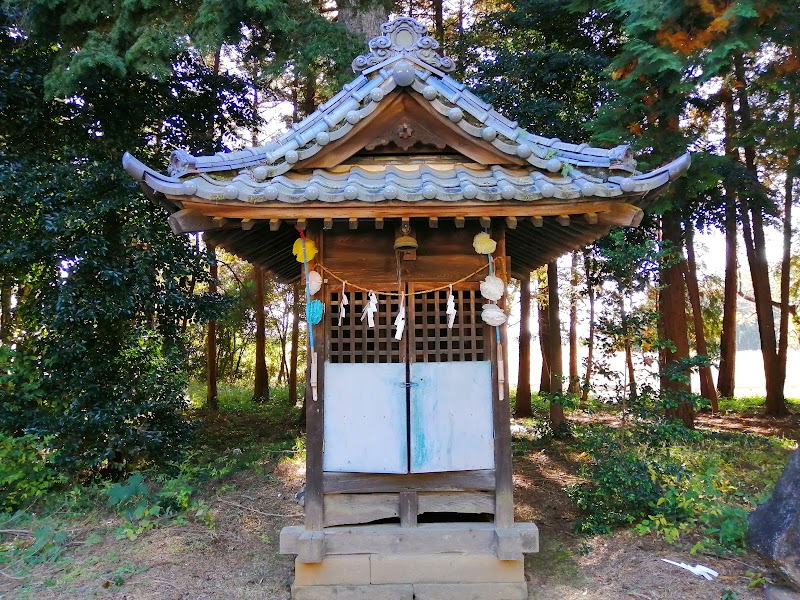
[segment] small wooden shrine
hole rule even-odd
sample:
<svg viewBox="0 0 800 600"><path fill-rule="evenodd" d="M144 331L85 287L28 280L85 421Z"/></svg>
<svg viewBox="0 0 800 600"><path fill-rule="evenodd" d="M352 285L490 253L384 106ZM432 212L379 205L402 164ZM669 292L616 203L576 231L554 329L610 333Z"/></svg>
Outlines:
<svg viewBox="0 0 800 600"><path fill-rule="evenodd" d="M400 17L383 25L381 35L369 41L370 53L352 61L357 77L328 102L273 143L237 152L198 157L174 151L167 175L157 173L126 153L122 163L150 197L168 208L175 233L203 231L206 239L289 281L304 279L309 327L305 524L282 530L280 551L296 555L294 599L527 599L522 553L538 551L537 526L514 521L503 301L505 283L606 234L612 226L638 226L645 203L690 166L688 154L650 173L638 173L627 145L606 150L544 138L521 129L447 75L455 66L417 21Z"/></svg>

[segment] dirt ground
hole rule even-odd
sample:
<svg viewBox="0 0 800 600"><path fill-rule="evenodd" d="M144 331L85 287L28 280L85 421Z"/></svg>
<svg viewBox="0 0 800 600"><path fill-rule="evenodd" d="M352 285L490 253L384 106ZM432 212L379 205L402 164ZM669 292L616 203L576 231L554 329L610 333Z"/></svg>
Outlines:
<svg viewBox="0 0 800 600"><path fill-rule="evenodd" d="M228 478L223 485L207 491L207 501L214 507L216 528L195 524L160 528L143 534L136 541L117 540L110 532L114 524L88 520L71 531L71 540L95 540L89 544L80 544L58 563L40 565L27 580L18 580L0 570L0 599L29 599L44 600L90 598L121 600L162 599L166 600L247 599L289 600L293 560L277 553L280 529L285 525L302 523L294 495L303 485L303 465L297 461L266 465L262 474L250 469ZM517 521L536 521L541 533L541 552L527 556L525 563L530 599L565 600L673 599L720 600L727 589L733 591L726 598L745 600L765 598L762 589L748 586L759 573L769 574L769 570L754 554L728 558L692 555L685 549L627 533L588 539L573 534L568 527L577 514L562 488L573 479L577 466L565 461L555 449L545 448L514 459ZM758 417L741 417L737 427L728 416L723 424L716 417L700 416L698 425L719 428L724 425L761 433L798 435L798 414L784 420L769 420ZM659 560L663 558L694 564L699 562L720 572L719 578L712 582Z"/></svg>

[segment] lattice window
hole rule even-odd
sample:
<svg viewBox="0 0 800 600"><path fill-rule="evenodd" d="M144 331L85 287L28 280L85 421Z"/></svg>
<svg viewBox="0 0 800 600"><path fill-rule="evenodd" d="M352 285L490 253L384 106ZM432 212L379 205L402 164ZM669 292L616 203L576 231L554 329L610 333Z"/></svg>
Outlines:
<svg viewBox="0 0 800 600"><path fill-rule="evenodd" d="M457 310L456 320L452 329L448 329L447 324L448 318L446 313L448 290L442 290L414 296L411 314L411 330L410 353L412 362L431 362L476 361L488 360L489 350L485 334L485 326L480 316L483 300L478 289L454 289L453 293Z"/></svg>
<svg viewBox="0 0 800 600"><path fill-rule="evenodd" d="M328 360L333 363L396 363L405 362L405 335L402 341L395 341L393 322L399 308L399 298L379 295L378 310L374 315L375 327L370 329L366 318L361 322L361 316L368 299L368 292L347 290L349 304L341 326L339 324L340 297L342 292L330 290L328 305L331 309L327 311L329 348Z"/></svg>
<svg viewBox="0 0 800 600"><path fill-rule="evenodd" d="M379 295L378 310L375 315L375 328L369 328L367 320L361 321L361 314L368 300L368 292L347 290L349 302L345 317L339 326L340 290L329 289L326 315L329 341L328 360L333 363L398 363L406 361L406 344L409 344L411 362L481 361L490 358L485 326L480 316L483 300L476 286L466 284L461 288L453 290L457 313L453 328L448 330L446 313L448 290L444 290L409 296L407 300L407 325L401 342L394 340L394 320L399 309L399 298ZM413 292L413 286L409 286L409 292Z"/></svg>

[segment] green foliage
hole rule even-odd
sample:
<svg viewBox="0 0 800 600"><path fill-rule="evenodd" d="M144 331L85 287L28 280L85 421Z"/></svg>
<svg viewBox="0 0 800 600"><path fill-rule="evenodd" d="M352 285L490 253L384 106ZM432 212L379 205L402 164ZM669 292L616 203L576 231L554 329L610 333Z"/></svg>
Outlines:
<svg viewBox="0 0 800 600"><path fill-rule="evenodd" d="M96 66L82 79L75 96L47 101L44 96L44 76L53 67L58 47L51 39L22 35L5 2L0 13L0 78L7 82L0 94L0 216L7 234L0 239L0 281L15 292L14 352L2 349L2 383L0 387L0 432L15 436L31 434L52 440L54 461L66 475L86 471L120 476L151 461L174 459L192 431L182 414L185 364L179 334L182 322L217 314L220 299L206 295L192 296L188 281L206 281L206 258L169 230L162 210L145 198L118 165L124 150L141 148L144 155L165 160L165 144L181 144L193 150L209 147L207 115L218 114L211 123L223 134L231 129L231 119L252 113L251 103L237 101L244 88L233 79L215 75L195 56L176 57L172 75L161 81L146 77L117 77L114 70Z"/></svg>
<svg viewBox="0 0 800 600"><path fill-rule="evenodd" d="M125 521L114 531L117 536L135 540L139 535L160 525L174 523L184 523L185 519L182 515L189 512L210 526L214 525L213 516L206 502L193 498L196 491L184 474L174 478L163 476L159 477L161 485L157 492L153 492L150 485L145 484L143 474L135 471L126 481L113 484L106 488L105 492L108 497L108 505L115 508Z"/></svg>
<svg viewBox="0 0 800 600"><path fill-rule="evenodd" d="M58 473L53 464L53 453L49 450L53 438L42 440L32 435L17 437L8 436L0 433L0 510L10 512L25 504L29 504L37 500L46 492L56 485L67 480L64 476Z"/></svg>
<svg viewBox="0 0 800 600"><path fill-rule="evenodd" d="M469 32L468 36L461 35L453 42L466 78L475 88L476 92L510 118L540 135L553 136L572 141L583 141L586 136L586 125L601 104L611 97L604 71L619 47L619 38L615 21L608 12L570 10L564 4L538 0L524 0L482 17Z"/></svg>
<svg viewBox="0 0 800 600"><path fill-rule="evenodd" d="M778 450L787 446L780 440L769 440L753 435L690 431L675 423L639 421L621 436L609 428L597 426L576 429L579 447L590 459L581 472L586 482L568 487L568 493L583 512L574 525L578 532L587 534L610 533L618 526L631 526L639 535L656 534L673 544L687 538L694 540L690 552L742 552L746 546L747 514L769 495L768 487L777 480L784 465L787 452ZM751 465L762 465L755 472Z"/></svg>
<svg viewBox="0 0 800 600"><path fill-rule="evenodd" d="M18 511L10 515L4 515L0 522L0 529L29 527L30 534L14 538L4 538L0 545L0 568L7 573L12 572L14 577L23 577L38 565L57 563L63 558L68 549L69 535L67 530L52 520L44 519L37 519L24 511Z"/></svg>
<svg viewBox="0 0 800 600"><path fill-rule="evenodd" d="M550 427L550 423L548 417L540 418L532 418L520 419L515 422L515 428L512 432L511 444L512 454L515 456L521 456L530 453L534 448L539 447L545 444L553 437L553 433Z"/></svg>

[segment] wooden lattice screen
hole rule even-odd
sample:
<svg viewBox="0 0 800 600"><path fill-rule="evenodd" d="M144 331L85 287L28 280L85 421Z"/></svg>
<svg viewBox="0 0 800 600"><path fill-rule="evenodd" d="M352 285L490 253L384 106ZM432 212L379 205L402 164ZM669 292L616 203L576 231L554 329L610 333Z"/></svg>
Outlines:
<svg viewBox="0 0 800 600"><path fill-rule="evenodd" d="M329 300L327 304L330 308L327 314L329 347L328 360L333 363L398 363L405 362L405 339L398 341L394 340L393 322L399 308L399 298L379 295L378 309L374 316L375 328L369 328L366 317L362 323L361 316L368 301L368 293L356 290L346 290L349 303L340 327L339 322L339 314L341 298L341 287L329 291Z"/></svg>
<svg viewBox="0 0 800 600"><path fill-rule="evenodd" d="M446 313L448 289L414 295L414 287L411 283L408 287L409 295L407 302L407 322L402 341L394 340L394 320L399 309L399 298L379 295L378 310L375 315L375 327L369 329L366 318L362 323L361 315L368 300L368 292L347 289L349 304L341 325L339 321L341 290L340 286L330 286L327 305L330 309L326 313L329 345L328 360L333 363L395 363L406 362L406 343L408 345L411 362L488 361L488 347L485 335L485 326L479 316L483 302L477 284L462 284L453 289L457 315L453 328L448 330Z"/></svg>
<svg viewBox="0 0 800 600"><path fill-rule="evenodd" d="M453 293L457 313L453 328L447 329L448 317L446 313L448 289L413 296L411 323L410 352L412 362L434 362L479 361L488 359L488 347L485 341L485 327L480 316L482 303L486 302L481 296L477 285L466 284L464 287L454 288ZM412 284L411 291L415 291Z"/></svg>

